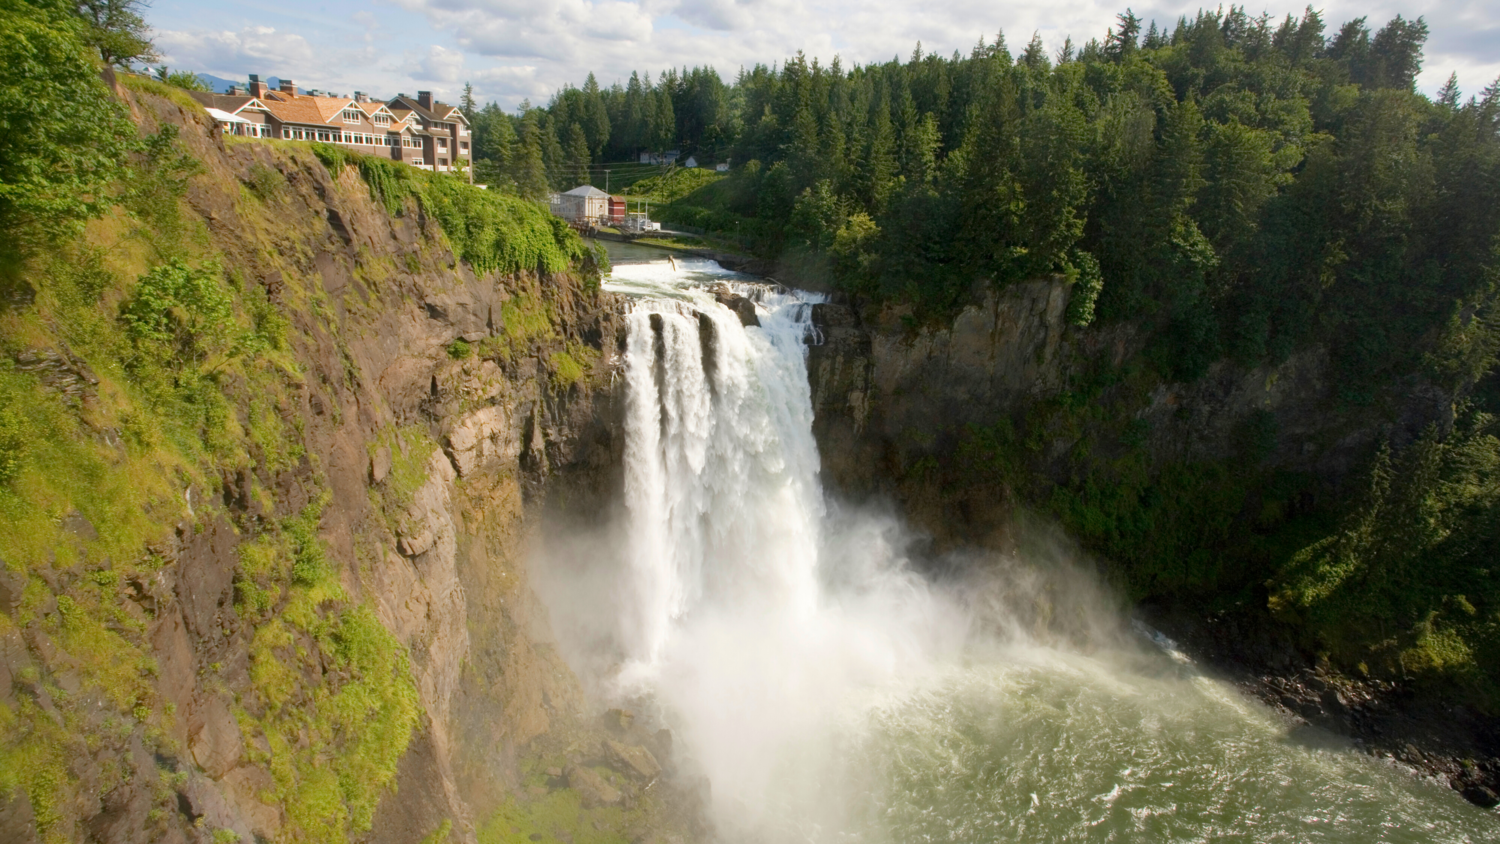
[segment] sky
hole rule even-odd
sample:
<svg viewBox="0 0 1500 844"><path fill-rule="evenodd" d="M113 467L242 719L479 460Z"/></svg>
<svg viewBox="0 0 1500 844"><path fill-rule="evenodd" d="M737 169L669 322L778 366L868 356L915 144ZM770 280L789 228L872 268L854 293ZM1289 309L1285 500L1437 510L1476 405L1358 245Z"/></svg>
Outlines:
<svg viewBox="0 0 1500 844"><path fill-rule="evenodd" d="M627 80L632 71L650 72L653 78L668 67L712 65L730 82L741 67L777 62L800 51L826 63L838 55L846 65L909 57L919 41L925 53L968 52L982 37L991 42L1000 30L1014 54L1037 32L1054 55L1068 35L1078 44L1105 34L1123 7L1089 0L1017 0L1006 5L970 0L581 0L242 0L233 4L199 0L155 0L146 15L165 65L241 81L251 73L293 79L298 86L349 94L358 89L381 97L430 89L440 101L456 102L466 82L473 84L477 99L513 110L524 100L543 105L563 84L581 85L591 70L603 87ZM1346 20L1365 14L1373 31L1396 15L1426 18L1430 31L1419 88L1432 95L1454 71L1466 97L1500 77L1500 3L1495 0L1335 0L1319 5L1330 35ZM1143 20L1167 24L1208 4L1156 0L1132 8ZM1301 9L1289 5L1263 8L1277 18Z"/></svg>

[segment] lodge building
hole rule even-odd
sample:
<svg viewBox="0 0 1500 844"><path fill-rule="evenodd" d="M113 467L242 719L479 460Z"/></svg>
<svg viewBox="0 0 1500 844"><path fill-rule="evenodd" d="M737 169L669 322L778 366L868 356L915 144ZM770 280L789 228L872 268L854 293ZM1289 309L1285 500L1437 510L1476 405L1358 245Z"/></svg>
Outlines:
<svg viewBox="0 0 1500 844"><path fill-rule="evenodd" d="M279 88L273 90L253 74L247 88L233 87L228 94L189 92L219 124L225 133L246 137L317 141L336 144L367 154L383 155L419 168L439 172L466 171L472 180L472 140L469 123L459 108L435 101L430 92L421 91L414 98L401 94L384 103L357 91L352 99L312 91L299 93L291 80L281 80Z"/></svg>

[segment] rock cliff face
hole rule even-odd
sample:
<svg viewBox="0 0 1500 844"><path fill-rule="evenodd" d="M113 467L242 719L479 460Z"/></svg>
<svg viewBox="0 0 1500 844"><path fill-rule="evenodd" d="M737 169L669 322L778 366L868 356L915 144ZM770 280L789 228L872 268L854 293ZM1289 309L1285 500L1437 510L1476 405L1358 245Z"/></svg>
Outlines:
<svg viewBox="0 0 1500 844"><path fill-rule="evenodd" d="M1091 401L1110 406L1110 426L1133 426L1152 463L1234 459L1244 451L1247 427L1260 426L1267 433L1255 459L1265 465L1311 472L1335 484L1360 467L1374 445L1384 438L1398 448L1414 440L1429 424L1452 425L1452 397L1424 384L1400 385L1399 400L1368 408L1335 407L1325 354L1316 348L1296 354L1280 365L1246 369L1220 361L1203 377L1190 383L1168 383L1141 376L1143 341L1131 326L1078 329L1065 321L1070 287L1061 277L990 290L943 325L917 325L906 308L824 303L813 310L821 340L809 350L809 370L824 477L839 493L858 499L874 495L893 497L916 523L942 541L999 541L1012 493L1003 480L967 472L961 446L971 427L1026 429L1043 474L1059 479L1071 472L1069 454L1093 431L1058 423L1048 411L1081 395L1081 385L1111 372L1105 389L1093 391ZM1093 444L1109 452L1114 443Z"/></svg>
<svg viewBox="0 0 1500 844"><path fill-rule="evenodd" d="M154 697L142 701L138 723L92 705L45 632L46 601L29 624L0 626L0 691L13 710L22 700L58 725L77 724L90 738L62 741L67 781L47 784L70 798L55 807L19 792L0 794L0 839L126 841L323 840L341 829L371 842L474 841L478 827L502 808L563 793L562 767L585 770L631 810L610 816L634 834L673 828L652 818L671 810L670 787L645 794L653 755L625 734L611 736L591 717L579 685L551 643L547 620L528 584L524 555L539 514L548 505L587 513L620 487L619 401L610 379L623 341L620 302L569 274L478 274L454 257L437 226L412 202L396 216L377 203L353 167L332 174L303 148L259 143L226 143L204 117L168 99L125 94L144 130L180 126L179 143L202 165L185 198L210 247L246 285L259 286L290 322L287 392L275 409L295 441L288 461L253 460L212 488L187 487L183 517L153 550L163 562L153 577L121 585L120 600L141 622L140 645L155 657ZM406 658L417 710L410 735L364 736L320 726L321 706L363 681L332 654L351 645L353 621L328 621L341 605L352 619L367 608ZM334 573L304 626L286 623L286 600L254 613L242 599L252 584L246 548L312 507L319 508L313 538ZM370 772L374 812L361 823L352 798L314 787L358 740L374 755L402 748L392 781ZM0 601L16 612L25 589L64 592L75 571L36 574L32 581L1 566ZM531 764L545 754L560 770L550 780ZM517 809L502 834L526 827Z"/></svg>

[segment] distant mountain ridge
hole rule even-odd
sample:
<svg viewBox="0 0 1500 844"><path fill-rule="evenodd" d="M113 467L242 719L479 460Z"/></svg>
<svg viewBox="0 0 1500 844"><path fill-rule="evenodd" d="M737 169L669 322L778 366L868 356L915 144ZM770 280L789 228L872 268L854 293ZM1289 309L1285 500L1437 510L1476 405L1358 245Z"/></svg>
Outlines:
<svg viewBox="0 0 1500 844"><path fill-rule="evenodd" d="M238 85L243 86L248 85L248 79L233 80L202 73L196 73L197 78L209 87L214 93L228 93L231 87ZM280 88L280 78L272 76L264 80L272 88ZM305 91L301 88L297 88L299 94Z"/></svg>

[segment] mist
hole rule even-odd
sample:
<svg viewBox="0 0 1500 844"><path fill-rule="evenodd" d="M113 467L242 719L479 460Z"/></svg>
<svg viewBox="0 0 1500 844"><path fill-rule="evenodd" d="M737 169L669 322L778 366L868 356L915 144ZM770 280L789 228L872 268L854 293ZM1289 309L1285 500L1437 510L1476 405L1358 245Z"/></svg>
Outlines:
<svg viewBox="0 0 1500 844"><path fill-rule="evenodd" d="M622 500L585 530L574 520L545 529L532 560L533 581L550 614L561 651L602 706L624 706L672 731L679 767L707 779L718 835L729 841L823 840L864 824L857 817L877 783L848 764L879 713L944 680L976 658L1007 659L1033 648L1140 648L1121 621L1118 604L1063 537L1031 520L1017 520L1015 549L922 559L915 552L926 545L889 507L849 505L829 499L821 488L804 356L810 330L804 293L751 289L762 326L746 329L737 316L663 264L630 267L630 292L669 287L662 296L635 301L625 364L627 399L625 488Z"/></svg>

